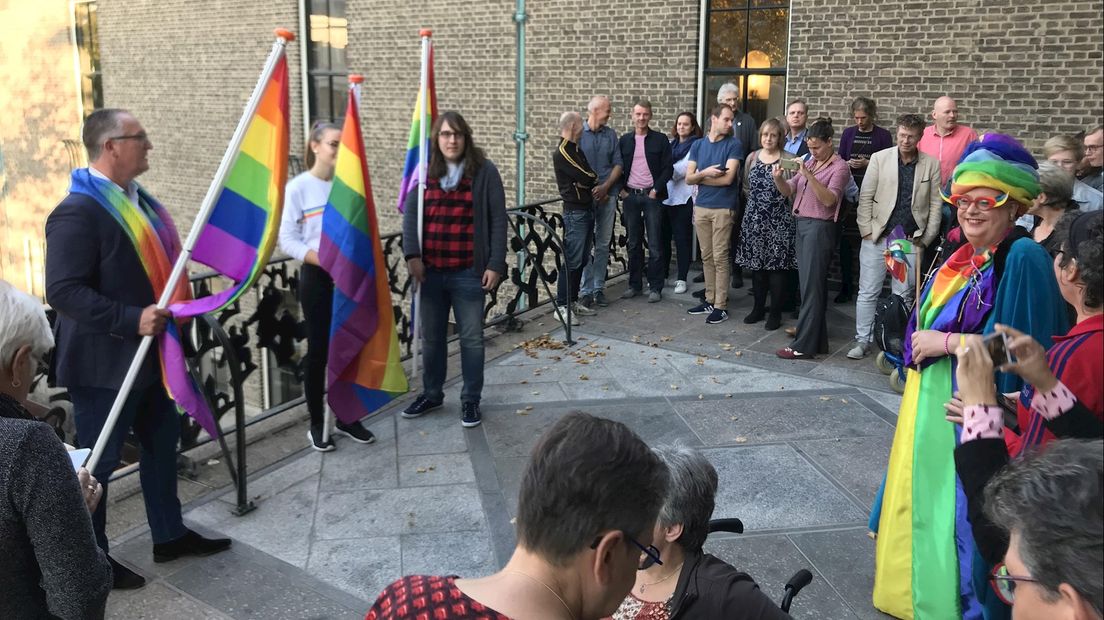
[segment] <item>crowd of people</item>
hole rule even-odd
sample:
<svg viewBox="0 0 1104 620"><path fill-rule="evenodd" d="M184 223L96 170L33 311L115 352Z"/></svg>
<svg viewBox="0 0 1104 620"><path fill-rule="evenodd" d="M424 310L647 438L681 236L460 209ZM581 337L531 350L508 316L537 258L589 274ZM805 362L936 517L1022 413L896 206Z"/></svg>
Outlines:
<svg viewBox="0 0 1104 620"><path fill-rule="evenodd" d="M651 128L652 105L641 99L632 109L633 131L620 137L609 127L610 101L596 96L586 111L562 114L553 166L564 202L564 272L557 280L557 316L564 322L604 307L607 251L619 199L630 246L627 297L660 301L675 257L677 293L685 292L695 233L703 262L702 301L688 310L714 324L727 320L729 288L749 272L756 303L744 321L778 329L788 303L799 308L792 342L778 356L802 360L827 351L827 270L838 244L844 202L853 202L860 243L854 359L870 349L871 303L884 286L886 242L906 239L919 249L909 269L922 272L922 250L943 238L919 287L912 274L890 287L914 307L904 339L908 375L886 475L870 518L876 537L875 606L899 618L1044 618L1100 618L1104 604L1104 387L1104 212L1098 209L1104 128L1047 141L1042 165L1012 136L977 134L958 122L954 100L936 100L932 127L911 113L896 119L896 146L876 124L876 103L859 97L837 153L833 123L825 117L809 122L805 102L791 102L784 120L768 119L760 126L735 106L736 88L725 86L703 132L692 112L678 114L670 138ZM88 116L82 133L91 164L73 172L71 191L47 219L46 296L58 315L52 334L38 302L0 281L0 524L0 571L8 591L0 599L0 617L100 618L109 590L143 586L144 578L109 557L105 531L107 482L129 431L141 442L140 478L156 563L224 551L232 541L205 537L184 527L176 486L177 413L160 380L155 355L147 359L95 471L74 467L61 441L26 411L28 386L51 347L51 376L72 395L78 444L94 444L141 337L163 333L172 315L154 305L165 283L148 261L168 264L179 243L164 208L134 180L148 169L150 142L139 121L125 110L105 109ZM702 551L720 480L706 457L683 446L649 446L621 423L575 412L552 425L536 443L521 482L515 552L503 569L487 577L409 575L386 587L368 613L369 620L432 618L786 618L747 574ZM422 391L400 414L413 419L442 406L450 312L460 336L462 426L479 426L484 367L482 307L507 270L505 197L499 171L474 142L472 129L459 113L446 110L433 125L421 231L413 197L405 208L403 250L411 276L421 289L425 362ZM337 129L323 124L311 131L309 170L290 182L280 244L304 264L303 310L312 326L307 355L309 445L319 451L335 449L324 428L323 384L330 278L317 265L319 219L334 172ZM160 255L141 252L122 224L125 217L148 220ZM375 438L358 422L335 429L364 444ZM1074 180L1082 154L1093 169Z"/></svg>

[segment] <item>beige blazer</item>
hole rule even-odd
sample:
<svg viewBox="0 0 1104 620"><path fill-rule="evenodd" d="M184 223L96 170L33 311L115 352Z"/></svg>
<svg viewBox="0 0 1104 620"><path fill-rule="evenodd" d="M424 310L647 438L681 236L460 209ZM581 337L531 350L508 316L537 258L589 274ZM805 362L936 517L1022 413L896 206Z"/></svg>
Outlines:
<svg viewBox="0 0 1104 620"><path fill-rule="evenodd" d="M898 169L899 151L896 146L876 152L872 155L863 180L857 208L857 223L861 236L875 240L882 236L886 224L896 204L898 189ZM930 245L938 235L941 218L942 199L940 194L941 178L938 160L926 154L918 152L912 195L912 212L918 227L915 237L925 246Z"/></svg>

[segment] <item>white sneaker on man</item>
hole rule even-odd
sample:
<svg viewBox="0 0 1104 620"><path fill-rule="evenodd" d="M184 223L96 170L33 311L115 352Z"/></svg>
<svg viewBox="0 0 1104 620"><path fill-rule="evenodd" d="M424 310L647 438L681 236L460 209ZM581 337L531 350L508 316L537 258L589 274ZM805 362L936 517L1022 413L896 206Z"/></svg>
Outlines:
<svg viewBox="0 0 1104 620"><path fill-rule="evenodd" d="M849 359L856 360L861 360L867 355L871 347L870 343L856 341L854 346L848 351L847 356Z"/></svg>
<svg viewBox="0 0 1104 620"><path fill-rule="evenodd" d="M682 294L686 293L687 289L687 284L685 280L677 280L674 287L674 294Z"/></svg>
<svg viewBox="0 0 1104 620"><path fill-rule="evenodd" d="M567 312L566 308L557 308L554 312L557 320L566 325L567 318ZM570 317L570 324L573 326L578 326L582 325L582 321L578 318L578 314L571 312Z"/></svg>
<svg viewBox="0 0 1104 620"><path fill-rule="evenodd" d="M597 314L597 311L591 308L589 308L580 303L576 302L572 307L572 314L575 315L576 314L582 316L592 316Z"/></svg>

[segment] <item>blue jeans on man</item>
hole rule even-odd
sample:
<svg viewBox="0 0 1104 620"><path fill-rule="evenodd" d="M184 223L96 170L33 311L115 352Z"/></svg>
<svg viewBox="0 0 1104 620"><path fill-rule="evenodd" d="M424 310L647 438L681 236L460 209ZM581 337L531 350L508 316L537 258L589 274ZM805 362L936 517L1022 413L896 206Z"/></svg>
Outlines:
<svg viewBox="0 0 1104 620"><path fill-rule="evenodd" d="M593 239L593 256L586 256L586 263L584 267L580 287L580 295L585 296L593 296L604 290L607 273L610 246L616 215L617 196L615 192L610 194L606 200L595 204L594 210Z"/></svg>
<svg viewBox="0 0 1104 620"><path fill-rule="evenodd" d="M660 293L664 284L661 246L660 242L662 226L662 211L665 207L659 200L651 198L647 195L630 191L629 195L623 199L623 224L626 229L629 278L629 287L638 292L643 291L643 280L646 275L650 289ZM644 259L644 244L645 234L649 247L646 274Z"/></svg>
<svg viewBox="0 0 1104 620"><path fill-rule="evenodd" d="M557 306L564 306L578 300L585 259L589 254L593 240L594 214L591 209L568 209L563 212L564 229L563 248L565 273L559 274L557 281Z"/></svg>
<svg viewBox="0 0 1104 620"><path fill-rule="evenodd" d="M93 528L98 546L108 552L108 541L105 531L108 488L111 474L118 466L124 441L132 427L140 445L139 475L152 542L156 544L167 543L184 536L187 532L182 520L180 502L177 496L177 449L180 433L180 421L176 406L168 397L159 381L150 386L133 389L126 401L100 460L92 474L103 486L98 508L92 515ZM68 391L74 408L74 420L78 443L90 449L97 441L117 394L116 389L89 387L69 387Z"/></svg>
<svg viewBox="0 0 1104 620"><path fill-rule="evenodd" d="M461 402L480 403L484 378L484 366L483 317L485 293L482 287L482 275L471 268L454 271L443 271L427 268L420 295L424 365L423 377L424 397L431 402L440 403L444 400L443 387L447 372L448 338L448 319L450 308L456 320L456 329L459 336L462 378Z"/></svg>

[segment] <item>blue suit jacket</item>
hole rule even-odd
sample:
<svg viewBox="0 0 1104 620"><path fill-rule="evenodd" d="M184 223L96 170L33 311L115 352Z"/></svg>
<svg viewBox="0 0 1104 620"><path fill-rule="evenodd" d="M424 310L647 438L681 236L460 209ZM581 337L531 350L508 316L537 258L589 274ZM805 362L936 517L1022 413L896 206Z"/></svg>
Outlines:
<svg viewBox="0 0 1104 620"><path fill-rule="evenodd" d="M139 345L138 325L143 308L156 302L151 284L132 243L121 227L104 208L89 196L71 193L55 208L46 221L46 300L58 312L55 327L56 345L50 377L59 386L119 389ZM138 388L147 387L159 379L160 374L155 349L151 348L135 384Z"/></svg>

